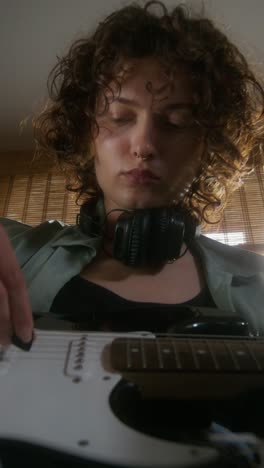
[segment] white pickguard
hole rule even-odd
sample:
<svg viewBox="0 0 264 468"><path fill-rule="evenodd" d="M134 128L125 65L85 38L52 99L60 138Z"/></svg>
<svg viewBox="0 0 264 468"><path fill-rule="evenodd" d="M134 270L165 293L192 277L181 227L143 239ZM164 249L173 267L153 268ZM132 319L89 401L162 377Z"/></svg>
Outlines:
<svg viewBox="0 0 264 468"><path fill-rule="evenodd" d="M113 388L120 379L119 375L105 371L101 363L102 349L115 338L125 334L117 333L109 334L104 333L45 331L36 329L36 338L29 353L22 351L12 345L2 352L0 363L0 437L35 443L67 453L101 462L118 465L123 467L172 468L202 467L218 459L218 452L214 449L166 441L140 433L128 427L116 418L109 405L108 398ZM84 355L79 355L79 365L76 360L81 349ZM128 333L132 336L139 336L139 333ZM77 369L78 364L81 368Z"/></svg>

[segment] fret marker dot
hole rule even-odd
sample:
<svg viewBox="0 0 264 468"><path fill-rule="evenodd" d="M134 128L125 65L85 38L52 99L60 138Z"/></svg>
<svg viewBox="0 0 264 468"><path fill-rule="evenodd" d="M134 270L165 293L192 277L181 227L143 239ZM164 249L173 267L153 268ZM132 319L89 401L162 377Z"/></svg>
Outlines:
<svg viewBox="0 0 264 468"><path fill-rule="evenodd" d="M197 349L197 354L202 355L207 354L207 351L203 350L204 349L199 349L198 351Z"/></svg>
<svg viewBox="0 0 264 468"><path fill-rule="evenodd" d="M238 350L237 352L236 350L236 354L239 356L244 356L246 354L245 351Z"/></svg>
<svg viewBox="0 0 264 468"><path fill-rule="evenodd" d="M170 349L166 348L164 348L163 351L163 353L169 354L171 352Z"/></svg>
<svg viewBox="0 0 264 468"><path fill-rule="evenodd" d="M130 350L134 353L139 352L139 349L137 348L133 348Z"/></svg>

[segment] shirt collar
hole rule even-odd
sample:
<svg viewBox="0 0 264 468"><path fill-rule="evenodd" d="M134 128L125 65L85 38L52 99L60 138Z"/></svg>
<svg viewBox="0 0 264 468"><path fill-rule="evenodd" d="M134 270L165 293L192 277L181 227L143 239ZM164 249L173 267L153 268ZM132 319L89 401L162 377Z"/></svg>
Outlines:
<svg viewBox="0 0 264 468"><path fill-rule="evenodd" d="M100 235L93 236L91 232L91 235L90 235L83 232L78 224L72 225L64 224L60 223L63 227L54 237L51 244L51 247L82 245L82 246L98 248L101 246L102 240L102 236ZM102 225L105 219L105 209L104 205L103 198L99 198L96 203L94 216L99 224ZM88 217L92 222L92 216Z"/></svg>

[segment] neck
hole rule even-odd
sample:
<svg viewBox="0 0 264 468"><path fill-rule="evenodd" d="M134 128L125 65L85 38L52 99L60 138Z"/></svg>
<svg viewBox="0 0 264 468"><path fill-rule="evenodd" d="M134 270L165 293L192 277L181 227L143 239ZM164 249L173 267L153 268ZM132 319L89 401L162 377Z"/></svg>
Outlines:
<svg viewBox="0 0 264 468"><path fill-rule="evenodd" d="M122 212L117 211L112 213L111 213L107 216L104 228L104 247L107 252L112 255L115 230L116 223L118 218L121 214ZM108 211L105 212L108 213Z"/></svg>

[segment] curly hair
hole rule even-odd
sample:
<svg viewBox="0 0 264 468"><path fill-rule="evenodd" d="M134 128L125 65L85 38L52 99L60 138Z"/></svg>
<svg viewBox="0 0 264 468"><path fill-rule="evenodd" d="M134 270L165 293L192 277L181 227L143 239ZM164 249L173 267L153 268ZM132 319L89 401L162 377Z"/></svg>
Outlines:
<svg viewBox="0 0 264 468"><path fill-rule="evenodd" d="M58 58L58 62L51 71L48 80L49 99L42 112L32 120L36 145L35 157L51 156L66 176L66 190L78 193L75 204L82 198L86 202L98 199L102 192L96 180L94 168L93 137L95 128L99 131L96 119L96 106L99 96L104 96L106 111L109 104L105 91L113 90L108 85L112 82L120 89L121 83L118 77L125 59L155 56L172 80L174 67L181 62L188 67L195 92L200 100L195 112L195 119L206 131L206 152L197 176L180 203L204 225L219 222L231 193L241 185L242 179L262 163L264 132L264 85L254 74L242 53L229 40L209 19L193 13L184 5L178 5L169 12L161 1L147 1L143 7L135 2L112 13L100 22L93 33L74 42L65 56ZM150 11L151 6L161 6L161 15Z"/></svg>

